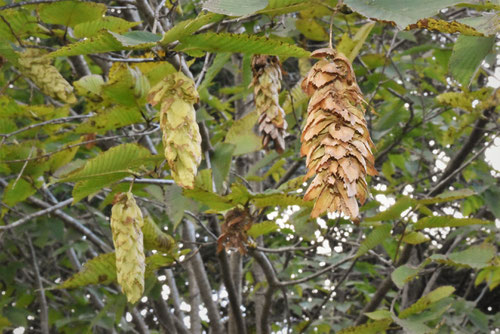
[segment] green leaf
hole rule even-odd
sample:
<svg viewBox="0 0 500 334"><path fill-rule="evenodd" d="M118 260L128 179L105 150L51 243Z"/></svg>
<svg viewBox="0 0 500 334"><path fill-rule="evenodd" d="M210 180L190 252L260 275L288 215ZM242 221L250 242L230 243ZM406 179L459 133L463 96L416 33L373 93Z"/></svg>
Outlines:
<svg viewBox="0 0 500 334"><path fill-rule="evenodd" d="M267 7L259 11L258 10L258 14L265 14L273 16L299 11L310 8L315 5L309 1L303 0L269 0L269 3ZM319 6L321 5L316 5Z"/></svg>
<svg viewBox="0 0 500 334"><path fill-rule="evenodd" d="M329 35L324 26L319 23L315 18L298 18L295 23L297 30L301 32L306 38L315 41L325 41L329 39Z"/></svg>
<svg viewBox="0 0 500 334"><path fill-rule="evenodd" d="M59 182L69 182L80 181L102 176L111 176L116 173L129 174L132 168L135 168L142 165L142 160L151 156L151 155L147 149L136 144L121 144L101 153L92 159L88 160L84 167L60 179Z"/></svg>
<svg viewBox="0 0 500 334"><path fill-rule="evenodd" d="M392 319L383 319L372 322L357 326L349 327L341 330L336 333L338 334L373 334L380 333L388 329L391 323L393 322Z"/></svg>
<svg viewBox="0 0 500 334"><path fill-rule="evenodd" d="M101 75L91 74L81 78L77 81L73 82L74 87L78 94L84 96L98 100L101 99L100 94L101 96L102 87L105 85L104 80Z"/></svg>
<svg viewBox="0 0 500 334"><path fill-rule="evenodd" d="M176 185L171 185L166 188L165 194L165 198L166 212L168 217L173 224L175 229L181 221L184 215L184 210L193 210L194 204L192 200L188 198L183 196L183 192L182 188Z"/></svg>
<svg viewBox="0 0 500 334"><path fill-rule="evenodd" d="M187 189L184 190L184 195L197 201L208 206L211 210L220 211L224 211L234 207L233 203L228 199L224 197L204 189L196 188L191 190Z"/></svg>
<svg viewBox="0 0 500 334"><path fill-rule="evenodd" d="M296 109L305 104L309 101L309 96L302 90L301 85L301 81L298 81L292 88L286 96L285 102L283 104L283 108L286 114L292 113Z"/></svg>
<svg viewBox="0 0 500 334"><path fill-rule="evenodd" d="M63 1L59 2L56 2L40 5L38 11L41 19L46 23L63 25L73 27L80 23L99 19L103 16L107 9L107 5L103 4L91 2L73 1Z"/></svg>
<svg viewBox="0 0 500 334"><path fill-rule="evenodd" d="M251 200L252 204L259 208L279 206L283 208L293 205L297 205L305 207L308 206L312 206L312 202L304 202L302 196L293 195L284 193L268 192L263 192L255 195Z"/></svg>
<svg viewBox="0 0 500 334"><path fill-rule="evenodd" d="M175 26L164 34L160 42L161 45L166 45L177 40L181 40L183 37L192 35L194 33L199 29L205 25L208 24L220 21L225 15L221 15L212 13L202 13L195 18L179 22L175 24Z"/></svg>
<svg viewBox="0 0 500 334"><path fill-rule="evenodd" d="M235 155L240 155L250 153L259 150L261 147L261 139L254 133L253 129L258 119L258 115L256 111L253 111L240 119L233 122L226 135L225 143L229 143L235 145L235 151L232 153Z"/></svg>
<svg viewBox="0 0 500 334"><path fill-rule="evenodd" d="M432 291L404 310L399 313L399 318L404 319L411 315L419 313L430 307L434 303L451 295L455 290L455 288L451 286L442 286Z"/></svg>
<svg viewBox="0 0 500 334"><path fill-rule="evenodd" d="M395 323L402 327L404 333L407 334L423 334L432 333L431 328L430 328L422 321L418 319L406 319L404 320L393 316L393 319Z"/></svg>
<svg viewBox="0 0 500 334"><path fill-rule="evenodd" d="M344 34L341 39L337 46L337 50L344 54L352 63L354 61L370 33L375 24L374 22L368 22L361 27L356 33L352 40L348 34Z"/></svg>
<svg viewBox="0 0 500 334"><path fill-rule="evenodd" d="M85 263L80 271L56 287L62 289L69 289L95 284L110 284L116 280L116 267L115 252L110 253L101 254Z"/></svg>
<svg viewBox="0 0 500 334"><path fill-rule="evenodd" d="M397 200L395 204L390 207L386 210L377 214L377 215L370 217L364 219L364 221L369 222L392 220L401 218L401 213L416 204L416 200L406 196L404 196Z"/></svg>
<svg viewBox="0 0 500 334"><path fill-rule="evenodd" d="M185 52L196 51L245 53L256 54L264 54L280 56L295 57L305 57L309 56L309 52L295 45L289 44L275 39L253 35L245 34L217 33L210 32L201 34L183 37L181 44L174 49L177 51L181 51Z"/></svg>
<svg viewBox="0 0 500 334"><path fill-rule="evenodd" d="M453 227L467 226L472 225L480 224L485 225L493 223L490 221L473 218L456 218L452 216L434 216L430 217L425 217L417 221L414 226L414 230L419 230L425 228Z"/></svg>
<svg viewBox="0 0 500 334"><path fill-rule="evenodd" d="M86 262L80 271L72 276L68 279L55 287L58 289L70 289L87 286L87 285L102 284L106 285L115 282L117 277L116 272L116 263L115 252L111 252L109 253L101 254ZM157 253L150 256L146 257L146 268L145 275L150 276L158 269L172 264L175 260L173 256Z"/></svg>
<svg viewBox="0 0 500 334"><path fill-rule="evenodd" d="M142 228L143 236L144 248L147 250L156 250L160 252L169 253L174 249L176 245L173 237L168 234L164 233L157 225L149 214L144 214L144 224Z"/></svg>
<svg viewBox="0 0 500 334"><path fill-rule="evenodd" d="M453 51L449 63L449 69L454 78L465 87L469 86L483 60L491 51L495 41L495 36L487 37L466 36L462 35L458 37L458 38L453 48Z"/></svg>
<svg viewBox="0 0 500 334"><path fill-rule="evenodd" d="M384 241L391 236L391 229L392 229L390 224L385 224L375 228L366 238L360 245L359 249L356 253L356 257L359 257L363 255L380 244Z"/></svg>
<svg viewBox="0 0 500 334"><path fill-rule="evenodd" d="M400 290L401 289L403 288L405 284L412 280L418 274L419 270L418 268L415 268L408 265L402 265L394 270L391 275L392 280Z"/></svg>
<svg viewBox="0 0 500 334"><path fill-rule="evenodd" d="M496 186L491 186L483 193L483 197L487 207L495 216L495 217L500 219L500 205L498 205L498 200L500 197L500 189Z"/></svg>
<svg viewBox="0 0 500 334"><path fill-rule="evenodd" d="M88 119L75 128L75 133L104 133L109 130L113 130L132 124L140 123L144 120L139 109L137 107L115 106L114 108L108 109Z"/></svg>
<svg viewBox="0 0 500 334"><path fill-rule="evenodd" d="M147 31L132 31L122 35L112 32L108 32L111 34L125 47L135 47L139 46L148 45L153 46L157 42L161 41L161 36Z"/></svg>
<svg viewBox="0 0 500 334"><path fill-rule="evenodd" d="M231 57L231 53L218 53L215 57L213 61L211 66L208 68L204 78L202 82L198 88L199 91L209 87L211 83L216 76L220 71L227 63Z"/></svg>
<svg viewBox="0 0 500 334"><path fill-rule="evenodd" d="M156 41L160 40L158 36L150 33L138 34L139 32L132 32L122 35L107 31L104 31L93 37L74 43L68 45L46 55L46 57L72 56L77 55L83 55L108 52L112 51L129 50L148 49L156 45Z"/></svg>
<svg viewBox="0 0 500 334"><path fill-rule="evenodd" d="M117 33L123 33L127 32L130 28L134 27L140 24L140 22L130 22L125 20L118 17L111 16L107 16L91 21L89 21L78 24L74 27L74 35L76 38L91 37L95 36L99 34L101 30L106 30L111 31Z"/></svg>
<svg viewBox="0 0 500 334"><path fill-rule="evenodd" d="M129 175L140 166L144 164L144 159L152 157L149 152L145 147L134 144L124 144L114 147L90 160L81 168L58 180L58 182L78 182L73 189L74 204L75 203L87 196L96 192L104 187Z"/></svg>
<svg viewBox="0 0 500 334"><path fill-rule="evenodd" d="M400 0L396 1L390 0L378 0L374 1L358 0L346 0L343 2L354 11L366 17L384 21L394 22L400 29L403 29L409 25L415 23L421 19L433 16L438 13L441 9L461 3L468 2L472 2L472 0L467 1L465 0L422 0L418 1L410 0Z"/></svg>
<svg viewBox="0 0 500 334"><path fill-rule="evenodd" d="M219 142L214 148L214 152L211 158L212 166L212 172L214 181L216 188L219 192L222 188L223 183L227 178L229 174L230 169L232 160L232 156L235 149L235 145L231 144L223 143Z"/></svg>
<svg viewBox="0 0 500 334"><path fill-rule="evenodd" d="M484 281L488 286L490 291L491 291L500 285L500 266L496 265L498 266L490 266L486 267L480 271L477 275L474 283L477 287L480 284Z"/></svg>
<svg viewBox="0 0 500 334"><path fill-rule="evenodd" d="M5 20L0 20L0 36L2 36L2 40L7 40L13 42L17 42L16 38L23 38L35 33L39 30L38 25L31 15L31 12L26 10L21 10L9 9L1 11L1 15ZM0 53L7 57L10 61L14 61L17 56L12 50L11 44L7 43L3 44L0 48ZM15 35L11 32L14 31ZM5 21L9 23L7 25Z"/></svg>
<svg viewBox="0 0 500 334"><path fill-rule="evenodd" d="M448 258L455 263L467 266L474 269L480 269L488 266L488 264L494 257L496 253L496 246L489 244L482 244L480 245L475 245L471 246L464 251L456 252L451 253Z"/></svg>
<svg viewBox="0 0 500 334"><path fill-rule="evenodd" d="M275 222L271 221L265 221L255 224L253 224L251 228L247 231L248 235L255 239L260 236L268 234L273 232L277 230L278 226Z"/></svg>
<svg viewBox="0 0 500 334"><path fill-rule="evenodd" d="M468 189L459 189L461 190L448 191L444 192L437 196L433 198L429 198L420 200L417 202L424 205L435 204L445 202L455 201L456 200L465 198L476 194L474 190Z"/></svg>
<svg viewBox="0 0 500 334"><path fill-rule="evenodd" d="M252 14L259 10L264 9L268 4L268 0L208 0L203 3L203 9L207 10L214 13L222 14L232 16L242 16Z"/></svg>
<svg viewBox="0 0 500 334"><path fill-rule="evenodd" d="M390 319L392 318L392 313L388 310L377 310L373 312L368 312L364 314L369 318L373 320L377 320Z"/></svg>
<svg viewBox="0 0 500 334"><path fill-rule="evenodd" d="M405 234L402 240L404 242L408 244L412 244L414 245L423 243L429 241L430 239L422 233L420 232L413 231L406 234Z"/></svg>
<svg viewBox="0 0 500 334"><path fill-rule="evenodd" d="M16 179L12 179L4 189L2 201L9 206L13 206L18 203L23 201L27 198L35 193L36 189L28 182L21 178L16 181Z"/></svg>

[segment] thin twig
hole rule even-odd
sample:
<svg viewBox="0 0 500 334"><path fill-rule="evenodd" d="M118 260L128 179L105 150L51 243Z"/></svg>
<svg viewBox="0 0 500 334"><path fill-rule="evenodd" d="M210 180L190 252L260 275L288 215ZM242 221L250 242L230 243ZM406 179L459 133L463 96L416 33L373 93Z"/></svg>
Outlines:
<svg viewBox="0 0 500 334"><path fill-rule="evenodd" d="M57 204L31 214L24 217L11 224L0 226L0 230L6 230L14 228L22 225L37 217L39 217L55 211L70 204L73 200L73 198L71 198Z"/></svg>
<svg viewBox="0 0 500 334"><path fill-rule="evenodd" d="M9 133L3 134L0 133L0 137L8 138L12 136L32 129L38 127L50 124L59 124L69 122L76 119L89 118L93 116L94 115L78 115L76 116L72 116L55 119L50 120L30 125L25 127Z"/></svg>
<svg viewBox="0 0 500 334"><path fill-rule="evenodd" d="M59 149L39 156L32 158L0 161L0 163L16 163L28 161L33 161L49 157L59 152L75 147L97 142L102 141L118 139L126 137L136 137L145 136L153 133L161 129L158 127L150 131L136 134L118 135L114 136L98 138L70 145L65 146Z"/></svg>
<svg viewBox="0 0 500 334"><path fill-rule="evenodd" d="M26 239L27 239L30 250L33 263L36 280L37 281L40 306L40 322L41 332L44 334L50 334L49 328L48 311L48 307L44 288L42 283L39 269L38 265L35 251L31 241L30 237L26 235Z"/></svg>

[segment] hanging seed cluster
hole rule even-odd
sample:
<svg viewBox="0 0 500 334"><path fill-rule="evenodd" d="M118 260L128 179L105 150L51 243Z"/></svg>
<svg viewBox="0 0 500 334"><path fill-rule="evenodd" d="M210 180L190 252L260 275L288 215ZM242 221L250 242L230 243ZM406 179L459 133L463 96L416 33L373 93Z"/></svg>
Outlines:
<svg viewBox="0 0 500 334"><path fill-rule="evenodd" d="M27 49L25 52L21 53L18 62L22 73L36 84L36 85L44 94L68 103L74 103L77 101L75 96L73 93L73 88L64 78L55 67L51 65L51 59L43 57L45 51L38 49Z"/></svg>
<svg viewBox="0 0 500 334"><path fill-rule="evenodd" d="M364 117L366 103L358 86L351 64L345 56L330 48L315 50L311 57L321 58L312 68L302 83L303 90L311 97L308 107L308 115L306 124L301 137L302 144L301 154L307 157L306 162L308 170L306 179L316 175L306 192L304 196L304 200L316 200L311 215L314 219L326 212L342 212L357 223L359 211L357 200L363 205L368 195L368 190L365 175L377 175L374 165L374 158L371 150L373 146Z"/></svg>
<svg viewBox="0 0 500 334"><path fill-rule="evenodd" d="M114 204L112 208L111 221L111 228L116 258L117 280L130 303L134 303L140 299L144 291L145 257L143 243L143 234L141 229L144 224L142 213L135 200L131 192L120 193L115 196Z"/></svg>
<svg viewBox="0 0 500 334"><path fill-rule="evenodd" d="M254 99L257 110L259 114L258 124L259 133L261 134L263 147L267 148L272 141L274 144L274 148L278 153L282 153L285 148L285 142L284 138L286 134L287 123L285 120L285 115L284 111L279 104L279 94L281 87L280 81L282 78L281 68L277 56L255 55L252 60L253 79L252 84L254 88Z"/></svg>
<svg viewBox="0 0 500 334"><path fill-rule="evenodd" d="M160 120L160 126L163 131L164 154L170 167L173 179L180 187L191 189L194 187L195 177L197 173L197 169L201 161L201 138L198 125L196 121L196 113L193 105L198 102L199 97L193 81L180 72L166 76L163 80L150 90L148 97L148 102L154 105L161 103Z"/></svg>
<svg viewBox="0 0 500 334"><path fill-rule="evenodd" d="M248 209L234 208L226 213L224 222L221 226L221 234L217 241L217 253L224 249L228 250L235 247L242 254L246 254L247 250L246 246L248 239L247 231L251 228L252 224L251 216Z"/></svg>

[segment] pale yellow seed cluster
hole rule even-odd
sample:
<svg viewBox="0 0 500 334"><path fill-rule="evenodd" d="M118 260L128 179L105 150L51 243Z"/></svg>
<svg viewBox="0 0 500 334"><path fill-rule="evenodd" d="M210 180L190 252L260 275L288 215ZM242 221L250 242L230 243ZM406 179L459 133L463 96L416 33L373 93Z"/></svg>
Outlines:
<svg viewBox="0 0 500 334"><path fill-rule="evenodd" d="M43 57L45 51L38 49L27 49L25 52L21 53L18 61L21 68L22 73L35 83L38 88L45 94L54 98L56 98L67 103L74 103L77 101L75 96L73 93L73 88L64 78L55 67L51 65L51 59Z"/></svg>
<svg viewBox="0 0 500 334"><path fill-rule="evenodd" d="M198 125L196 121L196 113L193 105L198 102L199 97L193 81L181 73L177 73L166 76L163 80L150 90L148 97L148 102L154 105L161 103L160 120L160 126L163 131L163 140L165 157L170 167L173 179L181 187L192 189L194 185L197 169L201 161L201 138Z"/></svg>
<svg viewBox="0 0 500 334"><path fill-rule="evenodd" d="M262 143L264 148L268 147L269 143L274 143L274 148L278 153L282 153L285 148L285 139L287 124L284 111L279 104L279 94L281 87L282 74L278 58L274 56L256 55L252 60L253 79L252 84L254 88L254 97L256 109L259 114L259 131L262 137Z"/></svg>
<svg viewBox="0 0 500 334"><path fill-rule="evenodd" d="M141 229L144 224L142 213L135 200L131 192L118 194L115 198L115 202L112 208L111 223L111 227L116 257L117 280L130 303L134 303L140 299L144 291L145 259L143 243L143 234Z"/></svg>
<svg viewBox="0 0 500 334"><path fill-rule="evenodd" d="M306 162L308 169L307 178L316 175L306 192L304 196L304 200L316 200L311 215L316 218L326 211L331 212L341 212L348 216L354 221L358 221L359 211L357 200L363 205L368 195L367 184L365 178L367 174L376 175L373 155L371 151L373 144L370 137L364 117L365 111L365 102L356 81L355 74L349 61L345 56L333 49L320 49L313 52L312 57L321 58L312 68L302 83L303 90L311 97L308 107L308 118L301 137L302 144L301 154L307 156Z"/></svg>

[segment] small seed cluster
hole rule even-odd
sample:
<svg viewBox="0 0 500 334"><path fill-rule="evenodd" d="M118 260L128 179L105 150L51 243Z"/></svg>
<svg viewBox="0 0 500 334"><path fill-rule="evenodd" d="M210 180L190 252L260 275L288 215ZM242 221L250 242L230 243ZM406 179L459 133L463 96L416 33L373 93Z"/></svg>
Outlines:
<svg viewBox="0 0 500 334"><path fill-rule="evenodd" d="M278 153L282 153L285 149L285 139L287 124L284 111L279 104L279 94L281 87L280 81L282 78L281 68L277 56L255 55L252 60L253 79L252 84L254 88L254 99L257 112L259 113L258 126L259 131L262 137L262 143L264 148L268 148L270 143L274 143L274 148Z"/></svg>

